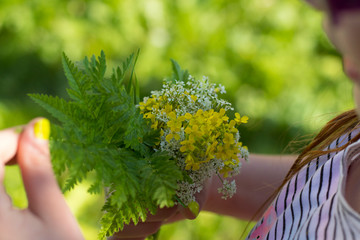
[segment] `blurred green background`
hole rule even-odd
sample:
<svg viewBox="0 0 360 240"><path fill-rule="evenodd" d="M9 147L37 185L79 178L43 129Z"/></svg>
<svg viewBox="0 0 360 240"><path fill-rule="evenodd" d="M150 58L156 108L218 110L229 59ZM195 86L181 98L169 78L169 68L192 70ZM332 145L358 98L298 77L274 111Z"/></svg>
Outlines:
<svg viewBox="0 0 360 240"><path fill-rule="evenodd" d="M63 51L74 61L105 51L111 69L133 52L141 50L136 69L143 97L152 90L160 88L163 78L171 74L170 58L177 60L182 67L188 69L195 77L208 76L214 82L223 84L228 91L224 98L233 103L235 110L250 117L250 122L240 129L243 142L248 146L251 152L262 153L293 153L299 150L310 136L329 119L342 111L353 107L350 83L343 74L339 55L332 47L324 35L321 25L322 15L298 0L107 0L103 1L89 0L1 0L0 5L0 128L26 123L34 117L46 114L27 97L26 93L46 93L64 96L66 83L61 64L61 55ZM178 223L164 227L159 239L239 239L247 222L202 212L197 220ZM103 196L91 196L86 193L87 182L65 195L87 239L95 239L99 227L98 222ZM26 202L17 167L7 167L6 184L15 204L20 207L26 207Z"/></svg>

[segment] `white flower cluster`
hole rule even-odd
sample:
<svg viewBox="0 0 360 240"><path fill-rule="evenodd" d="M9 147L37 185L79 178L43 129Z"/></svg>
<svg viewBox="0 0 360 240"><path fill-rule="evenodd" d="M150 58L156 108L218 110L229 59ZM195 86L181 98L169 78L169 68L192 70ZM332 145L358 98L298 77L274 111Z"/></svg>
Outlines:
<svg viewBox="0 0 360 240"><path fill-rule="evenodd" d="M176 111L178 116L184 115L186 113L194 114L200 109L207 111L211 109L217 109L224 108L226 111L231 110L235 110L231 107L231 103L219 98L218 93L222 94L226 93L225 87L219 84L210 83L208 77L203 76L201 80L197 80L192 76L190 74L188 80L185 84L184 82L175 80L175 83L167 82L164 83L162 89L159 91L152 91L151 94L154 97L166 96L168 98L167 101L173 106L177 106ZM198 100L193 101L194 97Z"/></svg>
<svg viewBox="0 0 360 240"><path fill-rule="evenodd" d="M223 194L222 198L226 200L227 198L231 198L236 192L236 184L235 180L234 180L230 182L228 180L224 180L223 182L223 186L220 188L218 188L218 192Z"/></svg>

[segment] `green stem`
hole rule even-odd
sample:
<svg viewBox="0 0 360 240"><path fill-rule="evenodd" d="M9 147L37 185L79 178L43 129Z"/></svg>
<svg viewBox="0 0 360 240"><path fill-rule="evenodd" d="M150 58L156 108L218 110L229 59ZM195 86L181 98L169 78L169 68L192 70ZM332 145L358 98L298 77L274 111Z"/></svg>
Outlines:
<svg viewBox="0 0 360 240"><path fill-rule="evenodd" d="M218 177L222 183L223 185L224 182L222 178L218 172L217 175Z"/></svg>
<svg viewBox="0 0 360 240"><path fill-rule="evenodd" d="M177 201L185 208L187 208L187 207L176 195L174 196Z"/></svg>

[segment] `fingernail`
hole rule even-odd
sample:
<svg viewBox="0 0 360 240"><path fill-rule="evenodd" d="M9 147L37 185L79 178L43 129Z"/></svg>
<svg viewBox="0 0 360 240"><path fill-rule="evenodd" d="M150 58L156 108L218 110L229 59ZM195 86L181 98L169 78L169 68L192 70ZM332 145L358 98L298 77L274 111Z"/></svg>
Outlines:
<svg viewBox="0 0 360 240"><path fill-rule="evenodd" d="M199 204L195 201L193 201L189 203L188 206L189 209L194 215L196 218L199 214Z"/></svg>
<svg viewBox="0 0 360 240"><path fill-rule="evenodd" d="M48 119L44 118L42 118L34 124L34 133L36 137L36 138L45 140L49 140L50 132L50 122Z"/></svg>

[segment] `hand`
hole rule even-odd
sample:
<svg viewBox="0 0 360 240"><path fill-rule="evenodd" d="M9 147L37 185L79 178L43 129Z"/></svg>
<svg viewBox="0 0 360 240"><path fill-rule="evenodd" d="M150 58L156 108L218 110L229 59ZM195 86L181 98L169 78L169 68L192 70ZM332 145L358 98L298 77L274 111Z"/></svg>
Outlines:
<svg viewBox="0 0 360 240"><path fill-rule="evenodd" d="M151 215L149 214L145 222L139 222L136 226L133 224L125 225L123 230L116 233L111 237L108 238L108 240L143 240L147 237L157 232L163 224L170 223L181 220L188 219L195 219L205 204L206 200L207 200L209 191L208 190L211 184L211 180L208 180L205 185L204 189L196 195L196 202L195 206L184 208L180 204L174 207L170 208L166 208L158 209L156 215Z"/></svg>
<svg viewBox="0 0 360 240"><path fill-rule="evenodd" d="M71 213L59 188L53 173L50 158L48 146L49 129L49 122L45 119L35 119L25 126L20 134L16 133L15 128L0 131L0 239L5 240L19 239L56 240L74 240L83 239L80 229L75 219ZM3 182L5 169L5 165L11 161L17 162L20 168L25 188L28 201L28 208L22 210L14 208L10 198L7 194Z"/></svg>

